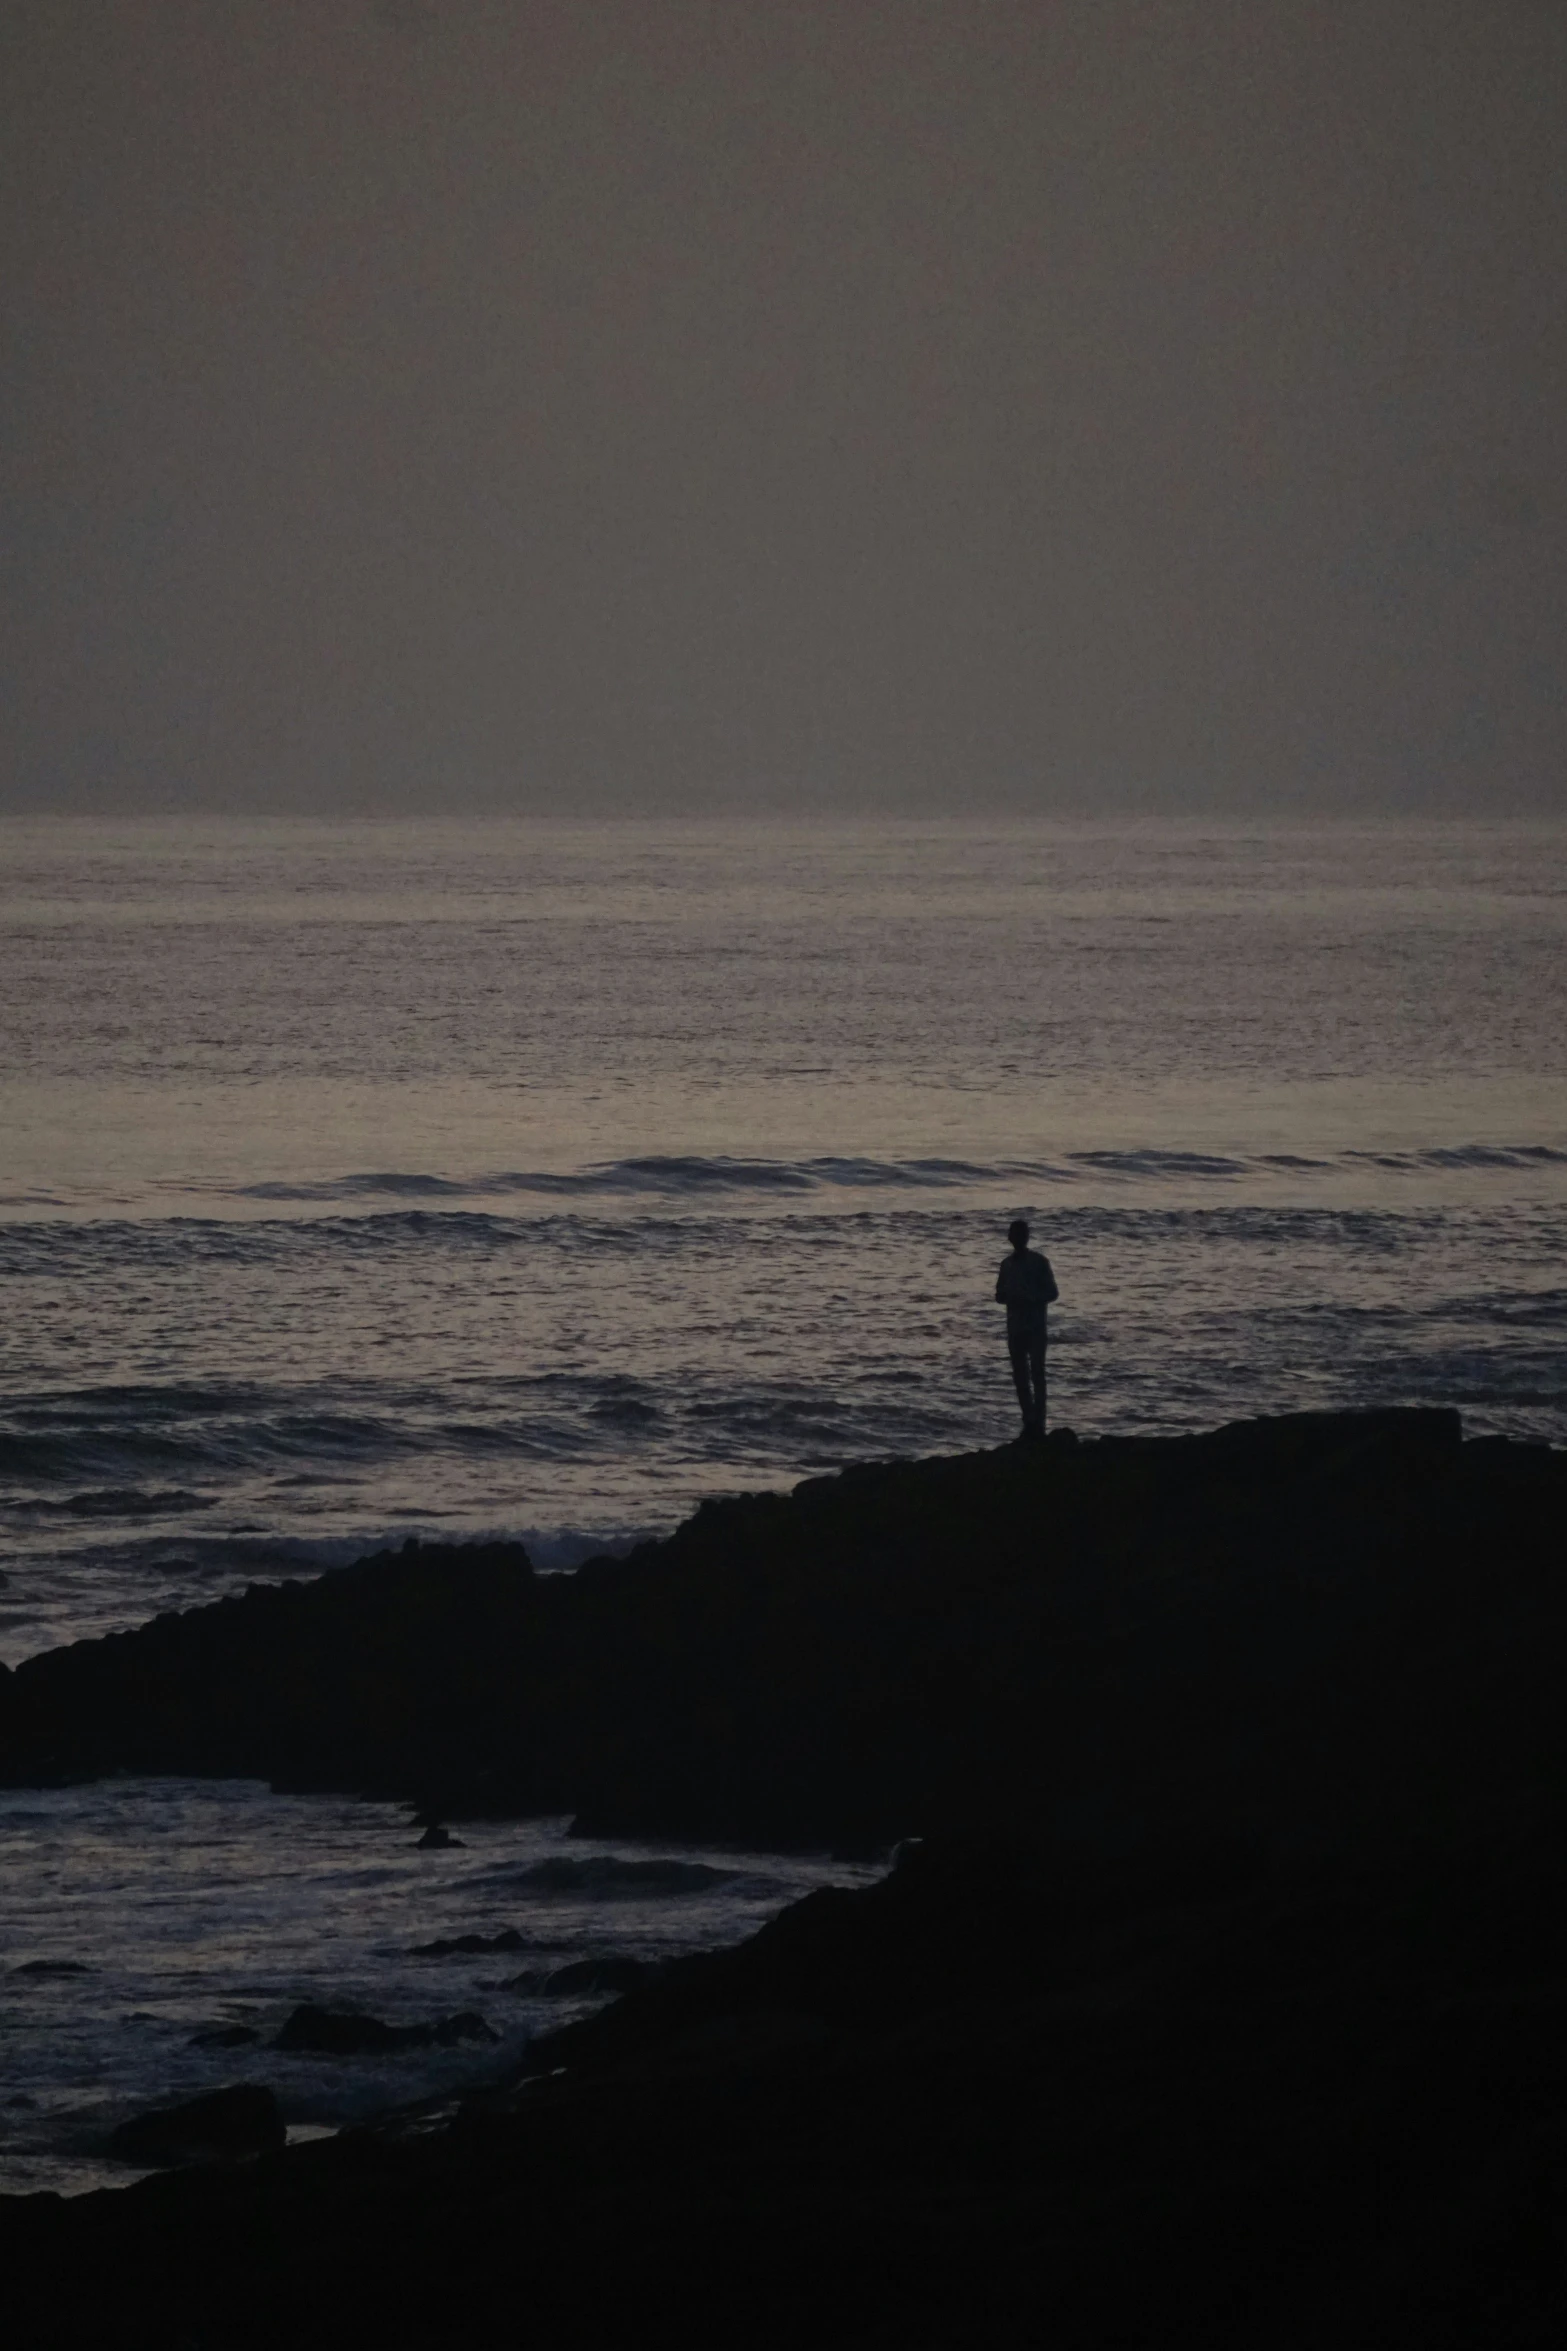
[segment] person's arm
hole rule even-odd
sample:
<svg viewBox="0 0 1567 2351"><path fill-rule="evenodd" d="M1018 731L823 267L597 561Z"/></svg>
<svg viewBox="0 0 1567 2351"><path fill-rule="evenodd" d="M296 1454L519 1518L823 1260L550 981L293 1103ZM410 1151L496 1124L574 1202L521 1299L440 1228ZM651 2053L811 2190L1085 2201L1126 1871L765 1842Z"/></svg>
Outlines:
<svg viewBox="0 0 1567 2351"><path fill-rule="evenodd" d="M1044 1267L1043 1295L1046 1304L1056 1302L1059 1297L1059 1291L1048 1258L1041 1259Z"/></svg>
<svg viewBox="0 0 1567 2351"><path fill-rule="evenodd" d="M995 1287L995 1302L1008 1305L1010 1298L1007 1277L1011 1260L1004 1259L999 1269Z"/></svg>

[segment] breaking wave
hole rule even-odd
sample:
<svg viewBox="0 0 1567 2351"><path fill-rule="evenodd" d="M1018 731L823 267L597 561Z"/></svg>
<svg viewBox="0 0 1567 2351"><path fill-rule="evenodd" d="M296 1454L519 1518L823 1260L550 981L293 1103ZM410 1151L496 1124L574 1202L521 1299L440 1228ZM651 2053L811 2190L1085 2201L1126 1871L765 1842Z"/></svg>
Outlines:
<svg viewBox="0 0 1567 2351"><path fill-rule="evenodd" d="M330 1203L389 1197L434 1200L518 1195L557 1199L645 1196L674 1199L730 1194L777 1195L835 1189L960 1188L1020 1175L1065 1177L1065 1170L1032 1163L996 1166L938 1158L888 1162L871 1158L821 1156L795 1161L721 1156L667 1155L624 1159L569 1171L505 1171L459 1179L419 1173L361 1173L313 1184L260 1183L236 1188L233 1196L261 1201Z"/></svg>
<svg viewBox="0 0 1567 2351"><path fill-rule="evenodd" d="M1391 1173L1567 1167L1567 1147L1478 1143L1402 1151L1347 1150L1319 1155L1280 1152L1237 1155L1156 1146L1071 1152L1056 1159L1033 1157L984 1162L936 1156L905 1159L819 1155L792 1160L685 1154L630 1157L569 1170L496 1171L465 1178L413 1171L360 1172L314 1183L262 1182L228 1188L227 1196L261 1203L329 1205L391 1199L431 1202L516 1196L568 1200L644 1197L678 1200L727 1195L773 1197L834 1191L987 1190L1022 1184L1080 1185L1105 1176L1130 1181L1234 1181L1252 1175L1345 1172L1372 1167Z"/></svg>
<svg viewBox="0 0 1567 2351"><path fill-rule="evenodd" d="M243 1208L141 1218L0 1221L0 1291L8 1303L9 1371L0 1402L0 1651L11 1658L261 1580L320 1571L390 1544L521 1537L540 1569L563 1569L667 1530L709 1494L779 1487L862 1460L990 1445L1007 1437L1014 1407L991 1294L1004 1221L1028 1206L1056 1263L1063 1301L1052 1321L1052 1412L1081 1431L1189 1428L1304 1403L1460 1402L1472 1429L1561 1442L1567 1152L1547 1143L1475 1144L1404 1153L1238 1155L1162 1148L1020 1159L633 1157L567 1175L505 1175L476 1188L442 1176L359 1175L276 1202L277 1187L247 1187Z"/></svg>

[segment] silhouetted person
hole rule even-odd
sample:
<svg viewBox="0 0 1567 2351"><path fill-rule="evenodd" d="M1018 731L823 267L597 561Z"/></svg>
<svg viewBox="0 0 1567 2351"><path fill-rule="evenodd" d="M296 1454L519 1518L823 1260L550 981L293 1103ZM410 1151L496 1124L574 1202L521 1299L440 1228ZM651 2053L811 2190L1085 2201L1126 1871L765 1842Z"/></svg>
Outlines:
<svg viewBox="0 0 1567 2351"><path fill-rule="evenodd" d="M1007 1309L1007 1339L1012 1370L1024 1424L1022 1434L1025 1439L1043 1438L1046 1412L1046 1381L1047 1307L1060 1296L1047 1257L1028 1248L1030 1228L1021 1218L1008 1227L1012 1253L1001 1263L994 1296Z"/></svg>

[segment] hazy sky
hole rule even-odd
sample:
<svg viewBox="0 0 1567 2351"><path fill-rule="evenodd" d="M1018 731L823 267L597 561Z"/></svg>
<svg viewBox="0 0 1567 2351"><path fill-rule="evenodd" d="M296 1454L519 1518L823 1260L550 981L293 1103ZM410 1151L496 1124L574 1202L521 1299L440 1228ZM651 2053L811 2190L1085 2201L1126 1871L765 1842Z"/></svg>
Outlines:
<svg viewBox="0 0 1567 2351"><path fill-rule="evenodd" d="M78 0L4 0L0 21L4 431L0 459L0 806L106 808L1380 806L1566 809L1567 9L1551 0Z"/></svg>

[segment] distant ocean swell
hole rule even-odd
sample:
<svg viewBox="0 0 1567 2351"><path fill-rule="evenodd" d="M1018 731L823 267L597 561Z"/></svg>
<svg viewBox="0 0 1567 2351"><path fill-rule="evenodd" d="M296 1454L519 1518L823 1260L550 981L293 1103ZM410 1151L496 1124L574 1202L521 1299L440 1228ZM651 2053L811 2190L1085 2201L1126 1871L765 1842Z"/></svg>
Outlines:
<svg viewBox="0 0 1567 2351"><path fill-rule="evenodd" d="M475 1199L531 1198L568 1201L755 1199L840 1192L997 1191L1147 1182L1232 1184L1253 1178L1273 1186L1290 1178L1350 1176L1369 1170L1397 1174L1567 1171L1567 1149L1547 1143L1473 1143L1408 1150L1350 1149L1319 1155L1283 1152L1234 1154L1160 1148L1079 1151L1060 1156L978 1161L941 1157L902 1159L819 1155L795 1160L694 1154L634 1157L568 1170L503 1170L460 1175L391 1170L356 1172L317 1181L272 1180L182 1187L182 1197L279 1206L342 1206L389 1200L429 1203ZM0 1194L0 1212L62 1210L66 1200L35 1191Z"/></svg>
<svg viewBox="0 0 1567 2351"><path fill-rule="evenodd" d="M738 1179L664 1197L687 1202L688 1215L675 1220L651 1210L595 1215L581 1208L459 1207L456 1201L481 1196L480 1185L418 1178L437 1204L341 1213L347 1202L397 1198L404 1179L357 1177L286 1197L321 1211L311 1216L44 1217L0 1223L0 1282L110 1274L126 1282L185 1266L264 1264L304 1267L336 1255L363 1281L379 1263L392 1278L397 1257L539 1249L583 1256L699 1255L704 1249L751 1248L757 1227L737 1218L748 1188ZM1324 1185L1305 1201L1213 1197L1211 1204L1168 1199L1054 1200L1045 1211L1051 1234L1134 1245L1156 1236L1303 1246L1322 1239L1404 1251L1421 1237L1451 1230L1455 1265L1482 1237L1473 1226L1460 1227L1456 1206L1414 1196L1404 1208L1346 1200ZM751 1186L751 1199L786 1218L790 1245L807 1249L860 1248L871 1231L927 1234L932 1248L969 1247L974 1234L990 1249L996 1220L1009 1207L900 1202L891 1176L873 1207L868 1180L855 1207L823 1198L825 1186L796 1182ZM1502 1180L1480 1204L1503 1235L1515 1210L1533 1219L1530 1249L1552 1248L1567 1229L1567 1179L1524 1201ZM1542 1148L1509 1152L1405 1154L1397 1168L1411 1173L1455 1163L1473 1172L1567 1171L1567 1154ZM1266 1163L1195 1161L1207 1181ZM1040 1169L1010 1171L1017 1203L1028 1203L1027 1179L1045 1180ZM1346 1168L1370 1155L1350 1153L1315 1167ZM815 1190L818 1199L805 1214L787 1196ZM505 1179L519 1201L527 1178ZM1000 1184L1004 1171L989 1170L986 1184Z"/></svg>
<svg viewBox="0 0 1567 2351"><path fill-rule="evenodd" d="M1350 1150L1318 1158L1279 1152L1237 1156L1170 1149L1104 1150L1069 1153L1058 1160L1034 1158L982 1163L938 1157L899 1160L820 1156L795 1160L683 1155L632 1158L566 1172L527 1171L497 1172L468 1179L416 1173L362 1173L310 1185L260 1183L235 1188L235 1196L264 1201L328 1201L387 1196L430 1198L515 1194L565 1198L642 1194L678 1198L727 1193L773 1195L839 1189L992 1189L1010 1184L1073 1185L1099 1178L1235 1180L1254 1173L1327 1172L1373 1166L1384 1171L1567 1168L1567 1150L1544 1144L1474 1144L1401 1152Z"/></svg>

